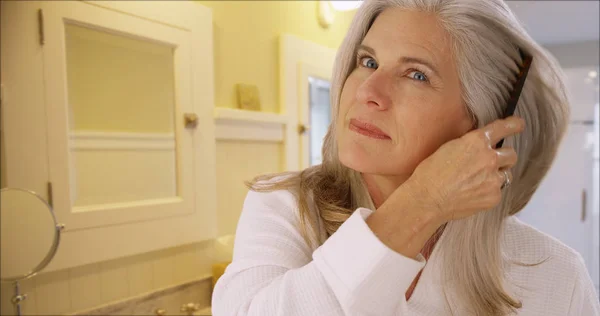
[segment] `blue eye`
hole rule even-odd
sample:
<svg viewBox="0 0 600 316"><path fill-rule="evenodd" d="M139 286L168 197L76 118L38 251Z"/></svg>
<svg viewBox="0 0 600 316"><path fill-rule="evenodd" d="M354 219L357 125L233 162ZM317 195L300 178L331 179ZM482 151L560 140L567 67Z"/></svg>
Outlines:
<svg viewBox="0 0 600 316"><path fill-rule="evenodd" d="M428 81L427 76L422 72L415 70L413 71L411 71L411 73L409 75L410 78L420 81Z"/></svg>
<svg viewBox="0 0 600 316"><path fill-rule="evenodd" d="M360 58L360 64L365 67L375 69L377 69L378 66L376 61L372 58L368 57L364 57Z"/></svg>

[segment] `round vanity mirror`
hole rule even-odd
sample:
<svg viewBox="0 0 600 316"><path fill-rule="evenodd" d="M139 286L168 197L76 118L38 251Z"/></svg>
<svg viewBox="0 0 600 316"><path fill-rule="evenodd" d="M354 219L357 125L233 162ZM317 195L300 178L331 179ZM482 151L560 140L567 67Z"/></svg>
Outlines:
<svg viewBox="0 0 600 316"><path fill-rule="evenodd" d="M58 225L51 207L46 201L34 192L22 189L10 188L0 189L0 281L15 283L15 295L12 300L19 316L20 314L20 302L26 299L26 294L19 294L19 281L32 277L48 265L57 251L60 238L61 225Z"/></svg>
<svg viewBox="0 0 600 316"><path fill-rule="evenodd" d="M1 245L0 252L0 280L4 282L12 282L28 278L40 271L48 264L56 252L58 246L60 230L57 224L52 209L45 200L33 192L21 189L5 188L0 191L0 241Z"/></svg>

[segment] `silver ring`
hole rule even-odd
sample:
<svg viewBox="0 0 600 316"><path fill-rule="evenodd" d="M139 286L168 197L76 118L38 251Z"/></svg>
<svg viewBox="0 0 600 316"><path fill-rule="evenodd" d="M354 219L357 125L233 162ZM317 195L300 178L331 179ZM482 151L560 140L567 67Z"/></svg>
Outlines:
<svg viewBox="0 0 600 316"><path fill-rule="evenodd" d="M507 170L504 170L504 182L501 187L501 189L504 189L510 186L511 184L511 182L509 174Z"/></svg>

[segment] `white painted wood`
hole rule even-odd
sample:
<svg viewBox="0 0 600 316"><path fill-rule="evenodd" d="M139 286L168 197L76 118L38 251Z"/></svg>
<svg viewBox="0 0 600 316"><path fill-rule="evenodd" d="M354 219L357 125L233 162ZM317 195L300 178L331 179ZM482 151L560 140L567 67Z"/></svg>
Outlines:
<svg viewBox="0 0 600 316"><path fill-rule="evenodd" d="M135 149L89 148L82 150L74 150L71 154L77 172L72 179L71 197L74 213L98 211L101 215L103 210L127 209L127 207L152 205L153 201L159 204L167 200L178 204L181 198L177 194L177 185L175 175L175 149L173 148L159 149L153 148L147 149L133 148ZM100 218L95 224L107 223L105 219Z"/></svg>
<svg viewBox="0 0 600 316"><path fill-rule="evenodd" d="M181 14L181 12L187 11L198 12L197 4L190 1L149 1L145 2L139 1L93 1L83 0L88 4L106 8L111 10L125 13L132 16L136 16L145 19L158 22L162 24L171 26L190 31L196 29L198 25L196 21L198 15L188 14Z"/></svg>
<svg viewBox="0 0 600 316"><path fill-rule="evenodd" d="M47 198L46 189L48 178L48 166L46 132L46 111L43 90L44 85L42 72L43 66L42 51L39 45L38 36L38 29L36 21L37 11L41 3L34 1L1 1L0 64L0 79L4 89L4 96L1 109L2 143L6 155L2 157L7 171L3 176L8 187L27 188Z"/></svg>
<svg viewBox="0 0 600 316"><path fill-rule="evenodd" d="M285 115L274 113L253 111L236 109L219 107L214 108L214 116L216 120L226 120L224 119L232 120L247 121L263 123L270 123L283 125L287 123L288 119Z"/></svg>
<svg viewBox="0 0 600 316"><path fill-rule="evenodd" d="M256 141L279 142L284 142L284 124L260 123L249 121L235 120L221 119L216 122L216 131L215 135L217 140L241 140Z"/></svg>
<svg viewBox="0 0 600 316"><path fill-rule="evenodd" d="M76 1L52 2L17 1L9 3L2 1L2 82L5 86L5 99L2 106L3 133L6 133L7 181L9 185L35 190L45 196L46 183L52 180L54 192L54 206L59 221L66 224L57 255L45 271L52 271L156 250L213 238L216 234L215 147L213 109L214 102L212 20L211 10L201 5L180 1L165 3L100 2L90 3ZM100 210L88 205L78 209L71 204L69 187L70 137L67 124L64 43L64 21L127 33L139 38L152 39L175 48L176 108L175 144L177 155L178 189L177 196L149 199L127 203L104 204ZM182 112L193 112L199 116L198 128L191 130L183 128ZM45 46L40 46L38 39L37 11L44 8Z"/></svg>
<svg viewBox="0 0 600 316"><path fill-rule="evenodd" d="M109 150L113 149L134 150L148 150L152 149L161 150L175 150L175 139L173 134L160 134L138 133L85 132L75 132L70 134L70 148L77 151L84 150Z"/></svg>
<svg viewBox="0 0 600 316"><path fill-rule="evenodd" d="M54 203L58 217L66 224L66 230L98 226L98 219L103 224L114 224L132 221L148 220L160 217L193 213L194 204L193 189L192 135L184 131L182 120L175 120L177 180L177 195L181 199L172 199L173 203L157 203L154 207L145 201L138 201L144 206L138 207L124 204L117 210L107 208L107 213L99 212L75 212L72 199L74 165L68 148L69 122L69 115L66 67L66 45L65 22L71 23L99 30L161 43L174 48L175 93L178 98L175 102L175 117L183 117L183 113L191 111L190 88L190 62L192 54L189 39L189 32L85 3L68 1L47 3L43 6L46 42L44 46L44 66L48 115L49 168L51 181L54 185ZM106 186L111 182L100 179Z"/></svg>
<svg viewBox="0 0 600 316"><path fill-rule="evenodd" d="M284 141L284 128L288 120L286 116L273 113L255 112L251 111L225 108L215 108L214 113L216 128L216 139L221 140L243 140L256 141L279 142Z"/></svg>
<svg viewBox="0 0 600 316"><path fill-rule="evenodd" d="M214 78L213 21L211 8L189 1L184 1L194 6L187 14L190 18L191 34L189 40L192 46L191 70L191 84L192 112L198 114L198 125L193 133L194 182L195 202L195 209L196 215L179 228L197 230L197 232L188 232L192 238L180 238L179 241L209 239L217 236L217 215L216 154L215 125L213 116L214 102ZM178 13L176 18L181 19L182 14Z"/></svg>
<svg viewBox="0 0 600 316"><path fill-rule="evenodd" d="M303 40L289 34L285 34L280 37L280 100L282 112L288 117L285 132L285 170L299 170L308 166L308 143L307 136L303 139L299 136L298 127L302 122L307 124L308 102L308 76L314 76L329 80L332 72L336 51L309 41Z"/></svg>

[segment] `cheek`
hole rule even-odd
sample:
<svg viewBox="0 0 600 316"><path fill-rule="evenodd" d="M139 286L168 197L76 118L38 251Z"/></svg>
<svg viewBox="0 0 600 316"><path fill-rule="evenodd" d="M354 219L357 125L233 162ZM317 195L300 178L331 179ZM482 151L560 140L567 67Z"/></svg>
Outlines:
<svg viewBox="0 0 600 316"><path fill-rule="evenodd" d="M440 111L433 115L435 126L439 126L437 130L443 142L445 142L460 137L470 130L473 124L466 108L462 104L458 103L448 108L448 111Z"/></svg>
<svg viewBox="0 0 600 316"><path fill-rule="evenodd" d="M358 81L356 77L353 72L347 79L345 82L340 95L339 106L339 113L346 113L351 106L355 103L356 91L360 83ZM344 115L339 115L342 116Z"/></svg>
<svg viewBox="0 0 600 316"><path fill-rule="evenodd" d="M443 144L451 140L461 137L471 129L472 123L469 114L462 104L457 102L452 105L442 101L440 102L433 102L434 106L416 116L419 120L414 120L409 130L411 135L407 135L407 143L414 143L415 148L420 148L417 159L420 160L424 159L433 153Z"/></svg>
<svg viewBox="0 0 600 316"><path fill-rule="evenodd" d="M346 81L342 89L340 96L339 105L337 111L336 125L337 131L337 136L341 136L340 131L344 128L347 115L350 109L355 102L355 93L359 83L357 81L355 77L351 74Z"/></svg>
<svg viewBox="0 0 600 316"><path fill-rule="evenodd" d="M398 172L414 170L418 164L432 154L445 143L462 136L471 129L471 119L460 100L448 101L449 97L439 96L434 97L413 95L409 98L405 97L401 105L397 107L394 115L397 122L398 143L393 152L389 152L389 159L402 162L398 164Z"/></svg>

